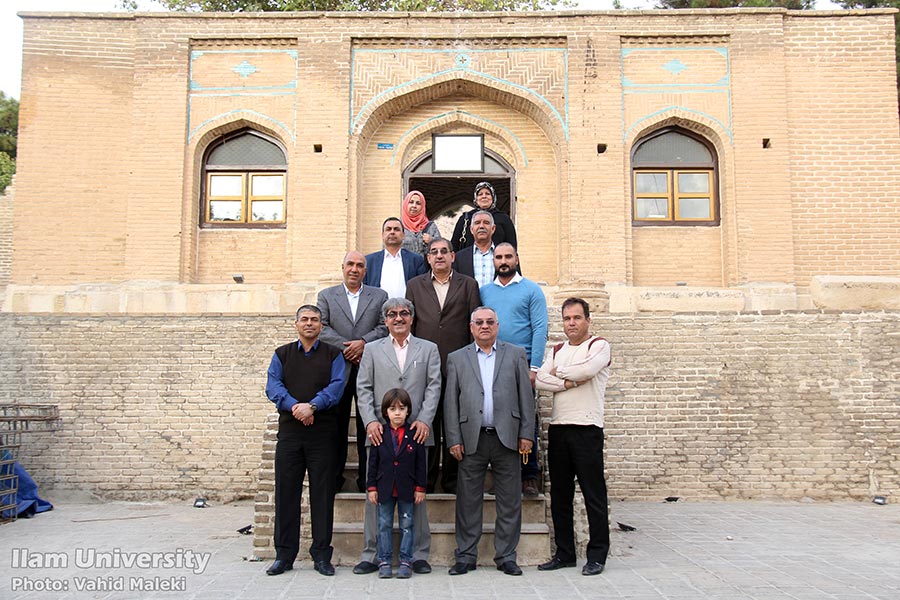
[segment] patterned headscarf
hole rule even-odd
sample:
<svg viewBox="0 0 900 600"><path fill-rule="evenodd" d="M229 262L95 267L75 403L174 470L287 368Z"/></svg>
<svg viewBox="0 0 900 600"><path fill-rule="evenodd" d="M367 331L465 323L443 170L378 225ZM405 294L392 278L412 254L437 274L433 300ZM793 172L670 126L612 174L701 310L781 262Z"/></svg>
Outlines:
<svg viewBox="0 0 900 600"><path fill-rule="evenodd" d="M402 216L401 220L404 228L417 233L425 229L429 222L426 212L426 203L424 195L420 191L412 190L404 197L401 208ZM414 217L409 214L408 209L409 200L417 195L421 200L422 208L421 212Z"/></svg>
<svg viewBox="0 0 900 600"><path fill-rule="evenodd" d="M479 183L475 186L474 192L474 196L473 196L476 200L475 204L476 208L480 210L477 204L477 200L478 192L482 189L486 188L490 191L492 198L492 202L487 210L495 210L497 207L497 196L495 191L492 185L488 182L484 181Z"/></svg>

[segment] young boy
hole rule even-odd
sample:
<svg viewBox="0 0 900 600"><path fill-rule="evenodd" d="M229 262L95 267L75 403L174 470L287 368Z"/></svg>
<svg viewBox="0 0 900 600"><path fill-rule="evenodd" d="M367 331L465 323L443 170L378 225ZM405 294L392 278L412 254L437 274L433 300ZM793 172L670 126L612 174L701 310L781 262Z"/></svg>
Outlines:
<svg viewBox="0 0 900 600"><path fill-rule="evenodd" d="M377 506L377 556L379 563L379 578L392 578L392 557L393 553L392 536L394 509L396 503L401 534L399 553L400 564L397 574L398 578L411 578L414 535L413 516L415 504L420 504L425 499L426 473L426 448L414 440L407 420L411 410L411 401L407 392L401 388L393 388L386 392L382 402L381 413L388 425L380 445L370 449L367 474L368 500Z"/></svg>

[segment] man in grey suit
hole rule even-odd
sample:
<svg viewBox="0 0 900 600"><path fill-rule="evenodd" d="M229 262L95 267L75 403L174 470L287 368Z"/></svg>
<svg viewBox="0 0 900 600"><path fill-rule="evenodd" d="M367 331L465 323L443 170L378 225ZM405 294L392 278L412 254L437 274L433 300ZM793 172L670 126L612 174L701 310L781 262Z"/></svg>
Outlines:
<svg viewBox="0 0 900 600"><path fill-rule="evenodd" d="M516 561L516 550L521 529L520 454L531 452L534 421L534 402L525 350L521 347L496 340L500 325L496 313L492 308L480 307L471 314L470 329L475 342L450 354L448 358L444 408L445 430L449 452L459 461L456 509L456 540L455 563L449 570L449 575L460 575L476 568L477 550L482 531L484 482L488 464L492 468L496 493L495 550L494 561L498 569L509 575L522 575Z"/></svg>
<svg viewBox="0 0 900 600"><path fill-rule="evenodd" d="M413 405L409 417L416 442L429 446L434 445L431 429L441 390L441 364L438 348L435 343L412 336L410 332L415 312L412 303L404 298L391 298L382 306L382 314L389 333L387 337L366 345L360 362L357 384L358 407L366 429L368 446L378 446L385 431L380 408L385 393L392 388L403 388L410 396ZM429 560L431 538L425 501L415 507L414 528L413 572L421 574L432 572ZM375 505L366 501L364 521L364 547L360 562L352 569L355 574L373 573L379 567L375 564L377 527Z"/></svg>
<svg viewBox="0 0 900 600"><path fill-rule="evenodd" d="M384 337L388 334L381 315L382 304L387 300L387 293L376 287L366 286L362 284L366 271L366 259L359 251L349 251L344 258L342 266L343 283L321 290L318 295L317 306L321 312L322 330L319 339L341 350L347 363L347 381L338 408L337 420L338 432L336 439L336 492L341 491L344 483L343 475L347 457L347 437L353 400L356 395L356 381L359 364L365 344ZM357 409L357 449L360 457L356 488L360 492L365 490L366 473L365 452L365 433L361 418Z"/></svg>

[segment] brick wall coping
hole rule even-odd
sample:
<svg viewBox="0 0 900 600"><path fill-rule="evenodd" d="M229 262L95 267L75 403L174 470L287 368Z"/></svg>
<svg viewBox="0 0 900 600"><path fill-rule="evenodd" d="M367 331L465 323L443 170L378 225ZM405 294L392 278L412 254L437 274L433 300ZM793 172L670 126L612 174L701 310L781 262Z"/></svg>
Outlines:
<svg viewBox="0 0 900 600"><path fill-rule="evenodd" d="M380 19L390 18L399 19L494 19L501 17L530 18L600 16L667 16L676 17L696 15L785 14L792 17L848 17L893 14L900 10L893 8L842 10L791 10L775 7L756 8L696 9L667 10L663 9L595 11L585 10L506 12L367 12L285 12L227 13L203 12L192 13L180 12L143 12L125 13L103 12L43 12L21 11L16 14L21 18L75 18L132 20L139 18L265 19L317 19L321 18Z"/></svg>
<svg viewBox="0 0 900 600"><path fill-rule="evenodd" d="M632 313L592 313L591 318L597 320L625 320L721 316L722 317L741 317L807 315L867 315L893 317L900 317L900 310L885 309L881 310L849 309L801 309L795 310L768 309L744 311L667 311ZM200 320L208 318L225 318L243 320L257 318L292 320L294 314L284 313L228 313L224 312L192 313L123 313L29 312L25 313L11 312L0 312L0 319L35 319L56 318L64 320L79 319L106 320L118 320L122 321L163 318L174 321L179 320ZM550 307L551 314L558 313L558 307Z"/></svg>

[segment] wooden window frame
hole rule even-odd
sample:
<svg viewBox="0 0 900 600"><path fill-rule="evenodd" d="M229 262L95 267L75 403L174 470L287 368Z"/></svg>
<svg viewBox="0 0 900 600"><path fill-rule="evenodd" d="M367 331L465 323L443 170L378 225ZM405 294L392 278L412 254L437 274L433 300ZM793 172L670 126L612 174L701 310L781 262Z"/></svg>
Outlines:
<svg viewBox="0 0 900 600"><path fill-rule="evenodd" d="M201 193L202 204L199 224L201 229L268 229L285 228L287 219L288 175L288 165L267 165L257 166L243 165L211 166L206 164L210 154L219 144L235 137L247 134L255 135L279 147L286 158L287 152L283 145L273 138L252 129L244 129L219 138L209 146L204 154L202 169L203 174ZM210 197L212 177L217 175L238 175L242 177L242 195L238 197ZM280 175L282 179L282 196L263 196L253 197L252 192L252 181L255 176ZM241 221L215 221L210 219L211 205L214 201L241 201ZM278 201L282 203L281 220L252 221L252 205L253 201Z"/></svg>
<svg viewBox="0 0 900 600"><path fill-rule="evenodd" d="M631 187L632 225L637 227L654 226L720 226L720 203L718 189L718 159L714 147L705 139L689 131L676 127L670 127L652 133L642 138L634 144L631 155L632 167ZM677 133L690 138L704 145L710 153L712 163L700 164L650 164L634 166L634 156L638 149L649 140L668 133ZM709 192L701 194L693 193L679 193L678 188L678 176L682 173L706 173L709 179ZM667 178L667 194L637 193L637 176L642 173L665 173ZM666 198L668 207L667 218L638 218L638 200L642 198ZM680 199L709 198L709 218L700 219L692 218L681 218L680 213Z"/></svg>

